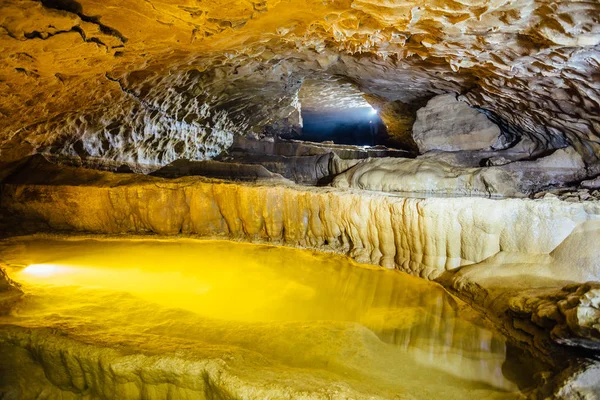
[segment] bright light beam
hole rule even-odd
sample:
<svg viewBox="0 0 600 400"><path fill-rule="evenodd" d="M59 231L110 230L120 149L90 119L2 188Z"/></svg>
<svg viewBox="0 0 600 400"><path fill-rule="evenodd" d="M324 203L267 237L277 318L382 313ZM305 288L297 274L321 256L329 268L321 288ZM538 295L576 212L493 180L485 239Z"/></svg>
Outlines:
<svg viewBox="0 0 600 400"><path fill-rule="evenodd" d="M371 107L369 111L370 115L374 115L377 114L377 110L375 108Z"/></svg>

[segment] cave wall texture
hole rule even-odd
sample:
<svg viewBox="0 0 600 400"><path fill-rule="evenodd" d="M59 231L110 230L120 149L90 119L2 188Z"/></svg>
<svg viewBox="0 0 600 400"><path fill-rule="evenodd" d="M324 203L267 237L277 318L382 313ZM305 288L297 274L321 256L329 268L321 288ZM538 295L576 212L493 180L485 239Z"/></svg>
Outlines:
<svg viewBox="0 0 600 400"><path fill-rule="evenodd" d="M0 5L0 92L0 161L9 162L36 152L42 152L146 165L163 165L178 158L209 159L228 148L236 135L261 134L270 126L276 126L299 113L298 93L305 78L322 79L342 78L353 83L381 108L394 111L421 105L435 94L455 92L473 106L489 110L522 135L526 135L542 150L572 144L588 164L596 163L600 149L600 5L597 1L485 0L446 1L326 0L197 1L125 0L1 0Z"/></svg>

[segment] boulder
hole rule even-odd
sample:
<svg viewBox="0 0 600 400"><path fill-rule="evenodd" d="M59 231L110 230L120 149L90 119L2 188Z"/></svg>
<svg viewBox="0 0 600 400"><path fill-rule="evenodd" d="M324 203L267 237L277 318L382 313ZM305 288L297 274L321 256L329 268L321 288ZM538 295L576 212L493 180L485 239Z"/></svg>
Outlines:
<svg viewBox="0 0 600 400"><path fill-rule="evenodd" d="M432 195L466 195L510 197L523 197L553 187L561 187L566 182L571 182L583 179L586 173L585 165L581 156L575 149L570 147L557 150L550 155L535 160L519 161L488 167L463 167L447 162L445 157L423 157L415 159L395 158L383 158L362 160L353 164L347 160L336 168L331 168L332 173L339 173L334 179L332 185L336 187L392 192L417 193ZM443 155L452 153L440 153Z"/></svg>
<svg viewBox="0 0 600 400"><path fill-rule="evenodd" d="M492 149L499 139L501 132L499 127L491 121L482 113L471 107L466 103L457 99L456 94L444 94L433 98L422 108L417 111L417 117L413 127L413 137L421 153L433 150L451 151L474 150L487 150Z"/></svg>

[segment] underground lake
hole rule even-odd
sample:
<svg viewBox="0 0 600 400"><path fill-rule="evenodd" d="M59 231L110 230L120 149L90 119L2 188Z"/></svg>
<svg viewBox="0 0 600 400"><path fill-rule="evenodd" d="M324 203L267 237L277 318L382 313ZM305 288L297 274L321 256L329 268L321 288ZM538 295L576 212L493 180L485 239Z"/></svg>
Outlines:
<svg viewBox="0 0 600 400"><path fill-rule="evenodd" d="M400 272L357 263L344 256L283 247L216 240L168 239L117 239L22 237L1 244L9 276L25 294L10 314L0 317L0 387L9 398L77 398L200 398L366 398L429 399L439 396L448 399L478 398L503 399L521 398L534 382L534 366L508 343L481 315L438 285Z"/></svg>

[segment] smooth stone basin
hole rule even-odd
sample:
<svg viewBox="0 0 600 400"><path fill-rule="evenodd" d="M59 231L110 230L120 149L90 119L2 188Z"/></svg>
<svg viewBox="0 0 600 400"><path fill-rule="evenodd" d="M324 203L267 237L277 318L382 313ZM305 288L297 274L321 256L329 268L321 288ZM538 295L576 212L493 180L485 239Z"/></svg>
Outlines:
<svg viewBox="0 0 600 400"><path fill-rule="evenodd" d="M257 398L380 398L409 399L522 398L516 383L504 377L520 376L520 386L532 371L508 357L504 338L487 327L479 315L437 285L402 273L359 265L345 257L289 248L224 241L179 239L161 240L25 239L7 241L0 245L0 258L9 265L8 274L22 286L25 296L9 315L0 318L0 392L11 398L34 398L43 393L48 398Z"/></svg>

